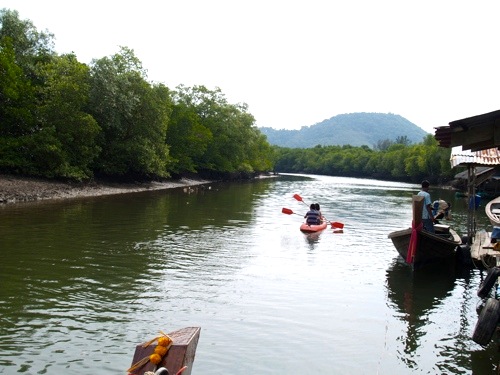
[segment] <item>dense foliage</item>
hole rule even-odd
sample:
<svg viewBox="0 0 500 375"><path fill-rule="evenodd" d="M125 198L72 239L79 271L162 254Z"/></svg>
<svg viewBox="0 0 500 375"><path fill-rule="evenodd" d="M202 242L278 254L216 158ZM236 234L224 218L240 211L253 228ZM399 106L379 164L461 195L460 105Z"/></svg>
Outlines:
<svg viewBox="0 0 500 375"><path fill-rule="evenodd" d="M219 89L213 91L201 86L190 88L181 86L172 91L164 85L149 82L141 63L132 50L124 47L116 55L93 60L90 66L79 62L73 54L57 55L53 48L53 35L47 32L39 32L29 20L20 20L17 11L2 9L0 13L0 171L38 176L84 180L96 175L131 178L162 178L189 172L246 176L272 169L272 148L254 124L255 120L244 104L229 104Z"/></svg>
<svg viewBox="0 0 500 375"><path fill-rule="evenodd" d="M358 147L348 146L317 146L313 148L303 149L282 148L275 146L276 159L275 170L282 172L348 176L414 182L419 182L423 179L429 179L433 184L451 180L456 172L450 168L450 149L440 148L432 135L428 135L421 144L409 145L404 137L397 140L403 143L389 142L390 146L375 150L365 146Z"/></svg>
<svg viewBox="0 0 500 375"><path fill-rule="evenodd" d="M132 50L124 47L115 55L93 60L90 65L80 63L73 54L58 55L53 49L53 35L47 32L39 32L30 21L20 20L17 12L4 9L0 11L0 172L86 181L96 175L124 178L154 179L193 173L211 177L248 176L267 171L290 172L377 178L408 181L418 181L424 178L437 182L451 178L453 172L449 167L449 150L439 148L430 134L421 143L412 145L407 136L399 136L395 141L385 140L371 146L318 146L310 148L293 148L271 147L266 137L255 125L255 120L245 104L229 104L220 89L210 90L203 86L186 87L181 85L173 90L162 84L148 82L146 72ZM395 127L400 130L401 117L390 115ZM364 129L367 125L358 119Z"/></svg>

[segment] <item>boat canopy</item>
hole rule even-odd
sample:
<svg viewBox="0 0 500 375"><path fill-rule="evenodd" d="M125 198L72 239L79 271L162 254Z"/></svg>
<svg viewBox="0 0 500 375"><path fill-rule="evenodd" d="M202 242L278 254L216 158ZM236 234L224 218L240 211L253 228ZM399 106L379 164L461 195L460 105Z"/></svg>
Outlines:
<svg viewBox="0 0 500 375"><path fill-rule="evenodd" d="M461 145L463 149L475 151L487 149L496 147L500 147L500 110L479 115L450 122L448 126L437 127L435 133L435 138L441 147L449 148Z"/></svg>

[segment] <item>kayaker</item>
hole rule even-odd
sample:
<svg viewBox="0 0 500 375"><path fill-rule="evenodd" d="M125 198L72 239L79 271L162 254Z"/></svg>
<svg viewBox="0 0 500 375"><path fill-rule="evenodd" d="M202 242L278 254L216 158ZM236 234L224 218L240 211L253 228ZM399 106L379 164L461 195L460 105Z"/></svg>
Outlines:
<svg viewBox="0 0 500 375"><path fill-rule="evenodd" d="M315 203L315 210L318 211L320 219L320 221L323 221L324 219L322 214L320 210L320 206L319 203Z"/></svg>
<svg viewBox="0 0 500 375"><path fill-rule="evenodd" d="M434 219L432 211L432 202L429 190L430 182L424 179L421 184L421 191L417 194L424 197L424 204L422 212L422 219L423 229L433 233L435 232L434 227Z"/></svg>
<svg viewBox="0 0 500 375"><path fill-rule="evenodd" d="M318 225L321 223L319 210L316 210L316 204L312 203L309 210L304 217L305 219L306 217L306 223L309 225Z"/></svg>

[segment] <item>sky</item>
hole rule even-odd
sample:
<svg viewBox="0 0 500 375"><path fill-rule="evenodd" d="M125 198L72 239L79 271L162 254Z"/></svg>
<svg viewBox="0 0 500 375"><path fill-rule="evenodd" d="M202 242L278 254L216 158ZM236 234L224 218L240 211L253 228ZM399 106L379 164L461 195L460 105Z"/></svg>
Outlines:
<svg viewBox="0 0 500 375"><path fill-rule="evenodd" d="M39 31L49 30L55 37L55 51L60 54L74 52L80 62L88 64L93 60L119 53L121 45L132 49L147 71L149 81L162 83L172 89L181 84L186 86L203 85L210 89L220 88L230 104L246 103L258 126L279 129L298 129L315 124L340 114L360 112L392 113L403 117L430 133L452 121L500 109L500 64L498 20L500 1L496 0L256 0L151 0L133 1L93 0L79 1L57 0L1 0L0 7L18 11L21 20L30 20Z"/></svg>

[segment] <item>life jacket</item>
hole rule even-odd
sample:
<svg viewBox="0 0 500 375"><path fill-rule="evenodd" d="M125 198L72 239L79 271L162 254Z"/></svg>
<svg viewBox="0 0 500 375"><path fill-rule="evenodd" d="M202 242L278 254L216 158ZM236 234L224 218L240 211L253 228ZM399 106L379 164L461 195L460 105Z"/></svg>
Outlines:
<svg viewBox="0 0 500 375"><path fill-rule="evenodd" d="M314 210L311 210L307 212L306 217L306 223L309 225L319 225L321 222L320 218L320 214L318 211Z"/></svg>

